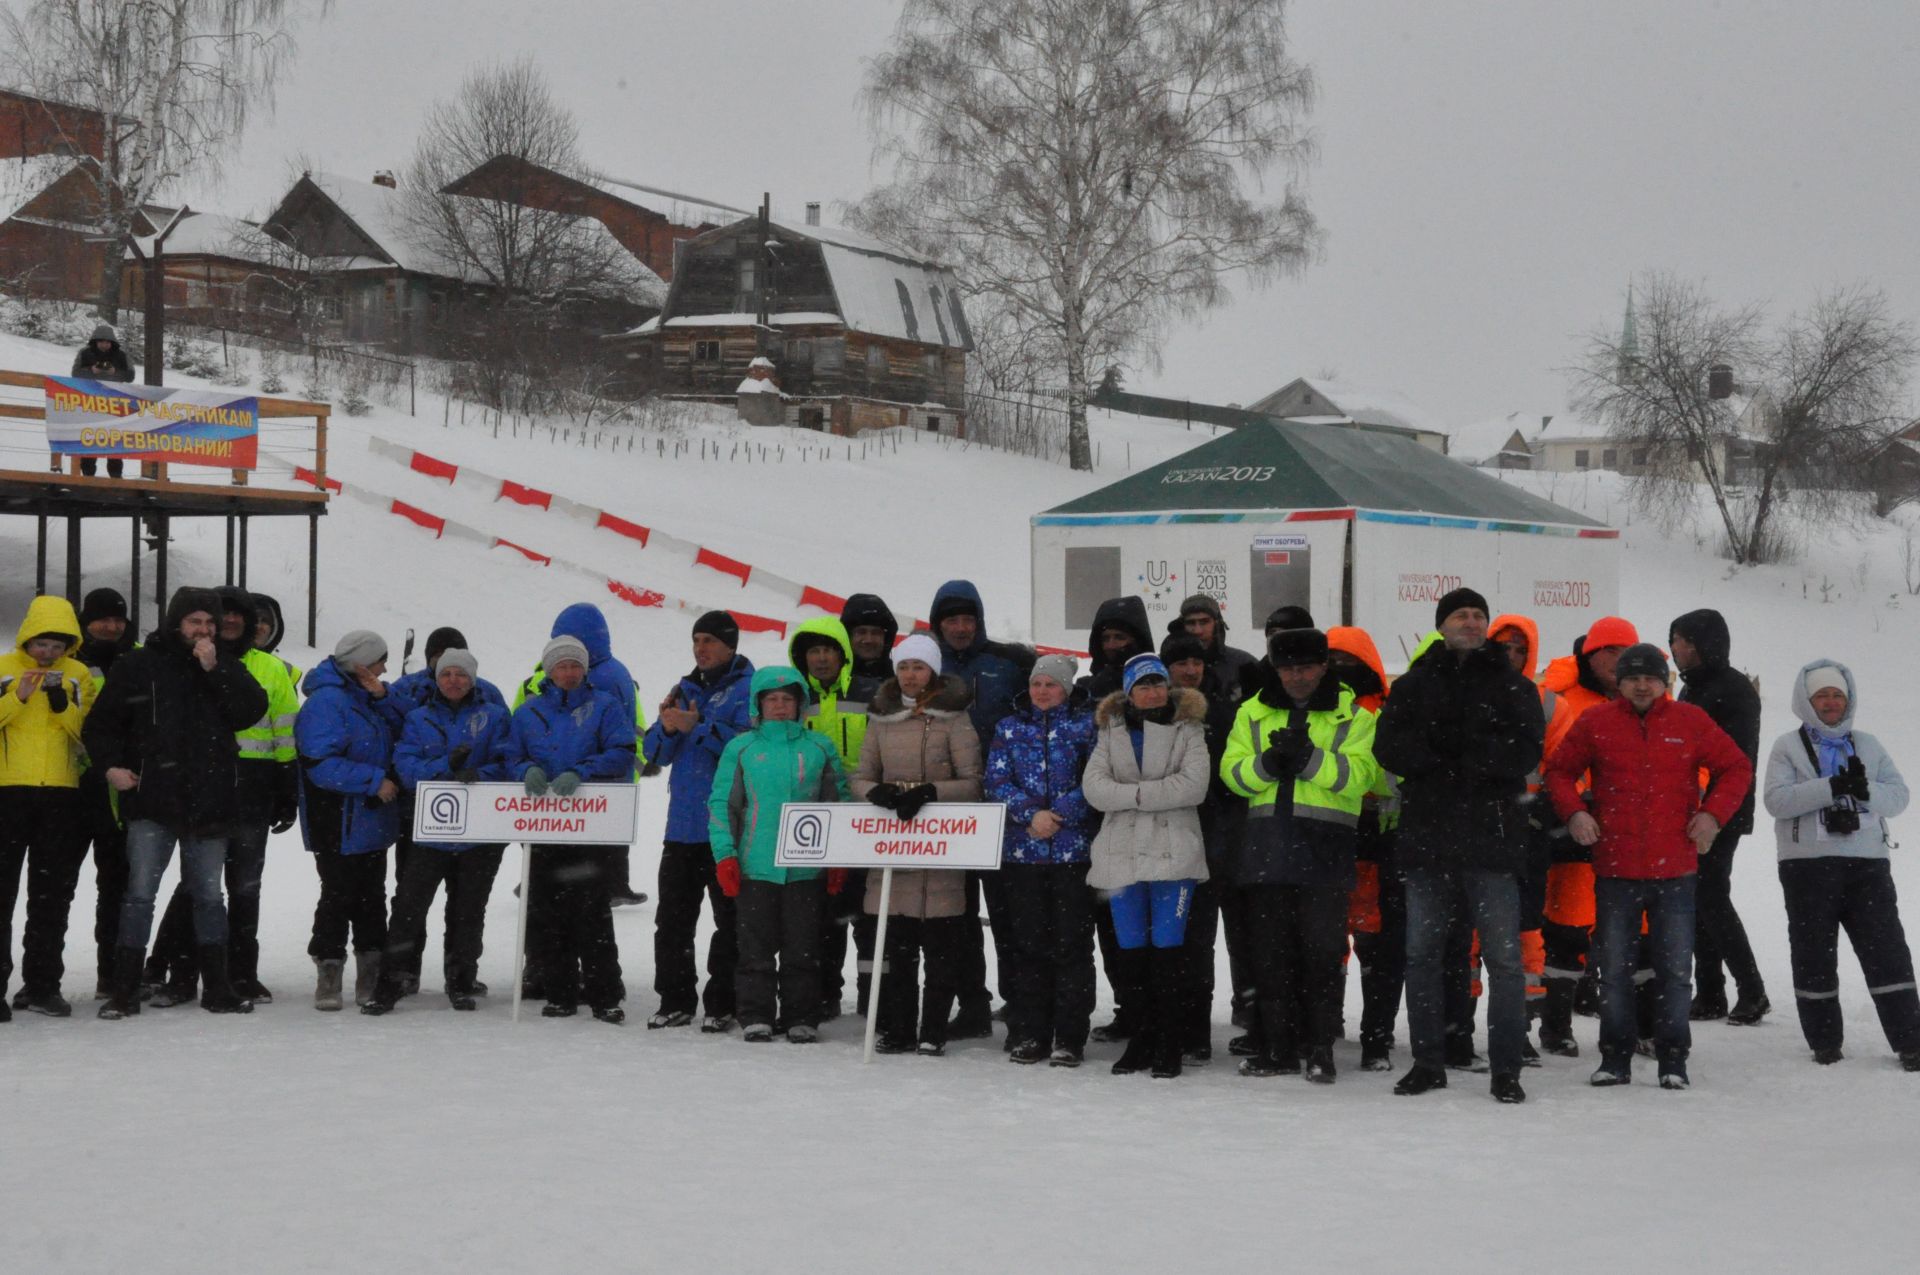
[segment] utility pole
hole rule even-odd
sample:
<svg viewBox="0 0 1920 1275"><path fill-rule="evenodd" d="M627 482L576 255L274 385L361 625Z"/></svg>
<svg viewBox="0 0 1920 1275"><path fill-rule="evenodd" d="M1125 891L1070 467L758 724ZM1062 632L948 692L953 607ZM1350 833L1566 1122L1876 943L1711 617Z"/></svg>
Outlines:
<svg viewBox="0 0 1920 1275"><path fill-rule="evenodd" d="M151 254L142 250L137 238L129 234L127 240L133 252L145 267L144 325L145 329L143 383L149 386L161 386L164 358L164 242L191 211L184 204L153 237Z"/></svg>

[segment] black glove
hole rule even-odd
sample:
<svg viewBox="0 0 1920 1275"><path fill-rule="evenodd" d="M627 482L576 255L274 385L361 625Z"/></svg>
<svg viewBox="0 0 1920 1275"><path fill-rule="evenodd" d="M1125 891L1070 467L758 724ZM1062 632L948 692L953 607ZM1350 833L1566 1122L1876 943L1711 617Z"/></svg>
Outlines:
<svg viewBox="0 0 1920 1275"><path fill-rule="evenodd" d="M63 713L68 708L68 695L63 683L57 679L43 683L42 688L45 692L50 710L55 714Z"/></svg>
<svg viewBox="0 0 1920 1275"><path fill-rule="evenodd" d="M898 784L883 782L874 785L869 791L867 799L870 803L885 809L896 810L902 791Z"/></svg>
<svg viewBox="0 0 1920 1275"><path fill-rule="evenodd" d="M466 767L451 772L451 777L456 783L469 784L479 781L480 773L478 769Z"/></svg>
<svg viewBox="0 0 1920 1275"><path fill-rule="evenodd" d="M468 745L462 745L453 749L448 755L447 766L449 772L455 774L465 768L472 754L472 748Z"/></svg>
<svg viewBox="0 0 1920 1275"><path fill-rule="evenodd" d="M1313 748L1307 729L1305 725L1269 733L1267 749L1262 754L1261 763L1268 773L1278 778L1296 776L1305 764Z"/></svg>
<svg viewBox="0 0 1920 1275"><path fill-rule="evenodd" d="M899 792L892 808L902 820L910 821L914 819L925 805L937 799L937 790L933 784L924 783Z"/></svg>
<svg viewBox="0 0 1920 1275"><path fill-rule="evenodd" d="M298 817L298 776L295 766L289 762L278 766L279 772L276 776L271 818L271 830L276 833L284 833L293 827Z"/></svg>
<svg viewBox="0 0 1920 1275"><path fill-rule="evenodd" d="M1869 802L1869 787L1867 775L1863 762L1856 754L1850 758L1844 774L1846 781L1846 794L1863 805Z"/></svg>

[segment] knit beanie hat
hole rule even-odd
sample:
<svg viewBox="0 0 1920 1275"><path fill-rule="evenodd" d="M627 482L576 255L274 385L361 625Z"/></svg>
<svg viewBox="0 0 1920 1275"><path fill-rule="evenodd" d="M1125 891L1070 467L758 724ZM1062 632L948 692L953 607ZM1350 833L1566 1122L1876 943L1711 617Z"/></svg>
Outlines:
<svg viewBox="0 0 1920 1275"><path fill-rule="evenodd" d="M85 596L78 618L83 627L99 619L116 618L125 621L129 619L128 605L124 597L115 589L103 587L89 591Z"/></svg>
<svg viewBox="0 0 1920 1275"><path fill-rule="evenodd" d="M1206 660L1206 647L1196 638L1182 631L1170 633L1161 643L1159 653L1163 663L1170 664L1187 660Z"/></svg>
<svg viewBox="0 0 1920 1275"><path fill-rule="evenodd" d="M1136 684L1144 679L1157 678L1164 682L1171 681L1166 666L1157 654L1143 653L1134 656L1127 661L1122 672L1122 688L1129 694Z"/></svg>
<svg viewBox="0 0 1920 1275"><path fill-rule="evenodd" d="M1038 659L1029 674L1029 682L1042 677L1052 680L1064 688L1071 689L1077 674L1077 662L1073 657L1063 654L1047 654Z"/></svg>
<svg viewBox="0 0 1920 1275"><path fill-rule="evenodd" d="M1314 628L1284 629L1275 633L1268 641L1269 661L1276 668L1301 666L1325 663L1328 659L1329 648L1325 634Z"/></svg>
<svg viewBox="0 0 1920 1275"><path fill-rule="evenodd" d="M450 626L443 626L433 630L427 637L424 650L426 662L429 668L437 669L439 656L447 650L457 648L468 648L468 643L461 631Z"/></svg>
<svg viewBox="0 0 1920 1275"><path fill-rule="evenodd" d="M450 668L463 669L471 679L477 677L478 662L473 653L463 647L454 646L439 652L439 659L432 665L436 675Z"/></svg>
<svg viewBox="0 0 1920 1275"><path fill-rule="evenodd" d="M1636 643L1623 651L1616 662L1614 674L1617 681L1634 676L1651 676L1667 682L1669 671L1665 655L1658 647L1644 643Z"/></svg>
<svg viewBox="0 0 1920 1275"><path fill-rule="evenodd" d="M1190 614L1203 613L1211 616L1219 630L1224 633L1226 625L1218 600L1206 593L1197 593L1184 599L1174 617L1167 622L1166 631L1171 634L1184 632L1184 621Z"/></svg>
<svg viewBox="0 0 1920 1275"><path fill-rule="evenodd" d="M932 637L925 633L914 633L895 646L891 654L892 665L896 671L903 662L918 661L925 664L938 673L943 665L939 646Z"/></svg>
<svg viewBox="0 0 1920 1275"><path fill-rule="evenodd" d="M693 625L692 636L705 634L718 640L730 650L737 650L739 643L739 626L729 613L723 610L712 610L700 616Z"/></svg>
<svg viewBox="0 0 1920 1275"><path fill-rule="evenodd" d="M388 647L384 639L377 633L367 630L355 630L349 632L339 639L333 653L334 661L343 668L351 670L366 668L385 659L388 654Z"/></svg>
<svg viewBox="0 0 1920 1275"><path fill-rule="evenodd" d="M541 668L550 675L558 664L569 660L579 663L584 668L588 666L589 660L587 649L581 640L570 635L563 634L550 639L543 649L541 660Z"/></svg>
<svg viewBox="0 0 1920 1275"><path fill-rule="evenodd" d="M1434 625L1437 629L1456 611L1466 608L1476 608L1490 617L1492 612L1485 597L1477 591L1464 586L1450 591L1441 597L1436 605Z"/></svg>
<svg viewBox="0 0 1920 1275"><path fill-rule="evenodd" d="M1805 694L1810 697L1822 690L1839 690L1843 695L1847 693L1846 681L1837 667L1824 665L1807 673L1804 679Z"/></svg>

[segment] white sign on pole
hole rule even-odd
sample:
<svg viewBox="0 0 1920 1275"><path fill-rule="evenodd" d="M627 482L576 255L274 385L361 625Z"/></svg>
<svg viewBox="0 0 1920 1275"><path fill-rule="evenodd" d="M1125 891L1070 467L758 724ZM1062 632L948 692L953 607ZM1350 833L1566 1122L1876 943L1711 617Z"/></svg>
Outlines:
<svg viewBox="0 0 1920 1275"><path fill-rule="evenodd" d="M782 809L774 864L784 868L932 868L996 870L1000 863L1006 807L999 803L936 803L925 806L911 823L883 808L864 802L840 803L786 803Z"/></svg>
<svg viewBox="0 0 1920 1275"><path fill-rule="evenodd" d="M422 842L512 842L563 844L631 844L635 834L638 808L638 786L620 782L586 783L570 796L527 794L520 783L429 781L420 783L415 792L413 839Z"/></svg>

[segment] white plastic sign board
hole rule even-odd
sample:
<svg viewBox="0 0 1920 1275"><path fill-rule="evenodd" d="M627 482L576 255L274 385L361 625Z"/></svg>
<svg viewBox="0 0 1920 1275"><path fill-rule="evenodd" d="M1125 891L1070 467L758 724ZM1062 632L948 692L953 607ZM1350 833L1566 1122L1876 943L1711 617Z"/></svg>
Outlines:
<svg viewBox="0 0 1920 1275"><path fill-rule="evenodd" d="M415 793L413 837L418 842L516 842L563 844L630 844L635 836L639 790L634 783L584 783L572 796L529 796L520 783L430 781L419 784Z"/></svg>
<svg viewBox="0 0 1920 1275"><path fill-rule="evenodd" d="M786 803L782 809L774 864L787 868L826 867L855 868L940 868L990 870L999 868L1006 809L1001 803L937 803L926 805L912 822L906 822L890 811L866 802L840 803Z"/></svg>

